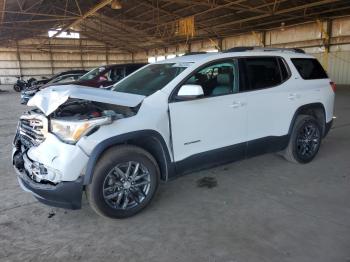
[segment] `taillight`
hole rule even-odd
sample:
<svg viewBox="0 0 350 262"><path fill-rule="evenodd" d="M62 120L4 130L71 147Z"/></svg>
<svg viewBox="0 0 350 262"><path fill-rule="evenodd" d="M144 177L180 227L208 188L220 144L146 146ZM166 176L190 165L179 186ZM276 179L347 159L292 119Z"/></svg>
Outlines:
<svg viewBox="0 0 350 262"><path fill-rule="evenodd" d="M334 93L336 90L336 84L334 82L330 82L331 87Z"/></svg>

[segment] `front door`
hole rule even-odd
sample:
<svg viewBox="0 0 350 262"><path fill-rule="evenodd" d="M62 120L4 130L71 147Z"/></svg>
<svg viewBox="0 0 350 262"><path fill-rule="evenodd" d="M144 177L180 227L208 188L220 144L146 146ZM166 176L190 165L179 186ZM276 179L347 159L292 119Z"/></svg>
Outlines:
<svg viewBox="0 0 350 262"><path fill-rule="evenodd" d="M180 162L188 160L194 165L204 161L204 165L210 162L224 162L225 159L233 160L238 157L244 157L245 143L246 115L246 105L245 94L238 93L239 89L239 82L238 65L234 59L211 63L193 74L184 84L194 84L201 85L205 96L187 101L174 101L169 104L173 150L175 162Z"/></svg>

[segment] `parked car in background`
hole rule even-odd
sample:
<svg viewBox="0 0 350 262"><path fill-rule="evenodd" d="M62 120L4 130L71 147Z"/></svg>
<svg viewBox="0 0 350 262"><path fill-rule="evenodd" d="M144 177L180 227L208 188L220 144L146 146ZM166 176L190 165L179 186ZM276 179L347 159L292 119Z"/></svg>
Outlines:
<svg viewBox="0 0 350 262"><path fill-rule="evenodd" d="M143 63L138 63L136 64L118 64L102 66L93 69L80 77L79 79L70 81L58 82L49 82L44 85L38 87L34 87L23 91L21 95L21 103L26 104L30 98L34 96L39 90L52 86L72 85L85 86L100 88L110 86L122 79L126 76L132 73L147 64Z"/></svg>
<svg viewBox="0 0 350 262"><path fill-rule="evenodd" d="M82 75L82 73L76 73L72 74L64 74L52 79L52 80L47 83L47 85L57 84L61 84L60 85L65 83L75 81L79 79ZM38 92L39 87L33 86L28 88L27 88L21 92L21 104L27 104L28 101L34 94Z"/></svg>
<svg viewBox="0 0 350 262"><path fill-rule="evenodd" d="M73 83L68 83L70 84L86 86L97 87L106 87L112 85L138 69L147 64L145 63L139 63L135 64L117 64L98 67L93 69L84 75L77 81Z"/></svg>
<svg viewBox="0 0 350 262"><path fill-rule="evenodd" d="M21 116L13 145L13 162L21 187L30 192L41 202L52 205L76 209L81 207L82 194L86 191L90 206L100 215L115 218L125 218L138 213L150 203L156 192L161 179L166 181L179 174L272 152L281 152L288 161L303 164L311 162L319 151L322 141L332 126L335 91L335 85L329 78L317 59L298 50L264 48L256 49L240 48L221 53L183 56L148 65L114 85L111 90L105 90L70 86L49 88L38 93L28 104L36 108Z"/></svg>
<svg viewBox="0 0 350 262"><path fill-rule="evenodd" d="M65 75L69 75L74 74L82 76L88 72L87 70L79 69L75 69L73 70L69 70L61 72L56 74L51 77L47 78L48 77L42 77L44 78L40 80L36 80L33 84L33 86L39 87L52 81L55 79L59 79L61 77Z"/></svg>

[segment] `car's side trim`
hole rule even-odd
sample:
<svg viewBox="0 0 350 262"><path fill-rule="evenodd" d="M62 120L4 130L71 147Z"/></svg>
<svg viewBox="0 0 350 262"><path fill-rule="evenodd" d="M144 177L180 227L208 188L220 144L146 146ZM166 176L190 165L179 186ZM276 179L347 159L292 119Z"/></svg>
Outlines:
<svg viewBox="0 0 350 262"><path fill-rule="evenodd" d="M282 136L270 136L253 140L247 142L246 158L252 157L267 153L277 152L282 150L286 148L288 145L290 137L289 135L284 135Z"/></svg>
<svg viewBox="0 0 350 262"><path fill-rule="evenodd" d="M245 142L233 145L200 153L191 156L180 161L175 162L176 175L179 175L224 164L255 156L267 153L277 152L282 150L286 148L288 144L290 136L288 134L283 136L271 136Z"/></svg>
<svg viewBox="0 0 350 262"><path fill-rule="evenodd" d="M229 146L204 152L193 155L186 158L180 161L175 162L176 175L186 174L191 172L209 168L220 165L236 161L245 158L246 143L240 143L233 145Z"/></svg>
<svg viewBox="0 0 350 262"><path fill-rule="evenodd" d="M95 166L98 160L105 150L111 147L116 145L128 143L128 141L136 140L140 140L143 138L151 138L155 143L152 149L154 154L155 152L160 159L154 156L158 160L159 167L161 171L161 178L166 181L170 175L171 176L174 171L173 165L171 164L171 160L168 148L162 136L157 132L153 130L140 130L112 137L105 140L98 144L93 150L88 161L84 177L83 185L87 185L91 183Z"/></svg>

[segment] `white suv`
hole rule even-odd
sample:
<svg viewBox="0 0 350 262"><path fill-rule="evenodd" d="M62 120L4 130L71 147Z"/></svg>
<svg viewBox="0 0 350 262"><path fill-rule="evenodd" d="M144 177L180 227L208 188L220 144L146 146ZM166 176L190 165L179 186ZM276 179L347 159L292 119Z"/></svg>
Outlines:
<svg viewBox="0 0 350 262"><path fill-rule="evenodd" d="M86 191L90 205L99 214L115 218L128 217L137 213L150 203L156 192L160 180L167 180L179 174L201 168L225 163L265 153L282 151L287 159L299 163L306 163L312 160L318 152L322 139L328 132L332 124L335 87L317 60L299 50L280 49L235 48L222 53L187 55L145 66L107 90L69 86L55 86L41 91L30 100L28 105L37 107L21 117L14 141L13 162L20 184L24 190L29 191L40 201L55 206L76 209L81 207L82 192Z"/></svg>

